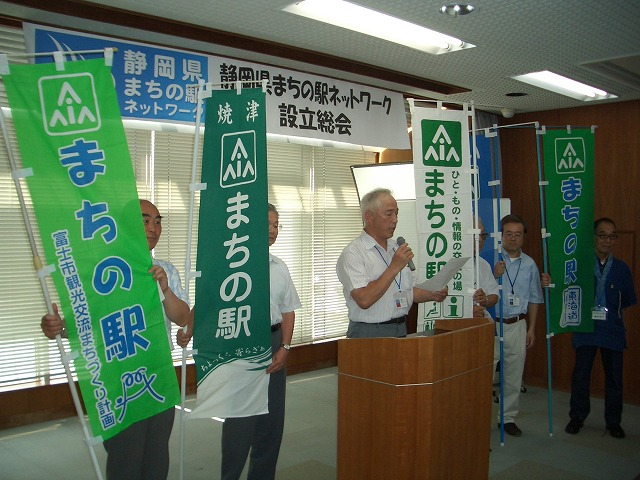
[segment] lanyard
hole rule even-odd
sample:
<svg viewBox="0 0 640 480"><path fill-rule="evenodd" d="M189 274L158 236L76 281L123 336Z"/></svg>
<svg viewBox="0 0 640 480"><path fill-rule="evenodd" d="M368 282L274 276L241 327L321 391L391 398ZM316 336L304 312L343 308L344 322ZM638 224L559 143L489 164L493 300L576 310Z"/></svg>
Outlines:
<svg viewBox="0 0 640 480"><path fill-rule="evenodd" d="M522 257L519 258L520 261L516 274L512 282L508 270L507 266L505 267L505 271L507 275L509 282L511 286L511 294L514 294L514 285L517 279L522 262ZM510 263L511 265L511 259L510 261L509 265Z"/></svg>
<svg viewBox="0 0 640 480"><path fill-rule="evenodd" d="M601 267L599 258L595 255L595 267L594 272L596 279L596 298L597 306L606 306L606 283L607 277L611 268L612 263L612 259L611 255L609 255L602 270Z"/></svg>
<svg viewBox="0 0 640 480"><path fill-rule="evenodd" d="M399 274L399 282L394 276L394 282L395 282L397 286L399 291L401 291L402 275L402 269ZM381 258L386 265L389 268L389 264L384 257L377 245L373 245L379 254ZM393 251L394 251L395 254L395 248Z"/></svg>

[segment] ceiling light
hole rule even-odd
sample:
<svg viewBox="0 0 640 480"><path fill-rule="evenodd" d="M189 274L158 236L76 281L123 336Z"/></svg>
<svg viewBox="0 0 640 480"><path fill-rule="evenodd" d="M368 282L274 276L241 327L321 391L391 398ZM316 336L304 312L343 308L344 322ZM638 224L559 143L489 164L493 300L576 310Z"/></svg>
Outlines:
<svg viewBox="0 0 640 480"><path fill-rule="evenodd" d="M386 40L432 54L439 54L476 47L461 40L379 12L365 8L355 4L341 0L303 0L283 8L284 11Z"/></svg>
<svg viewBox="0 0 640 480"><path fill-rule="evenodd" d="M445 5L440 8L440 12L446 15L456 17L464 15L471 13L475 10L475 6L468 4L451 4L449 5Z"/></svg>
<svg viewBox="0 0 640 480"><path fill-rule="evenodd" d="M548 71L542 71L511 77L517 80L545 89L583 101L603 100L604 99L617 98L617 96L596 88L573 80Z"/></svg>

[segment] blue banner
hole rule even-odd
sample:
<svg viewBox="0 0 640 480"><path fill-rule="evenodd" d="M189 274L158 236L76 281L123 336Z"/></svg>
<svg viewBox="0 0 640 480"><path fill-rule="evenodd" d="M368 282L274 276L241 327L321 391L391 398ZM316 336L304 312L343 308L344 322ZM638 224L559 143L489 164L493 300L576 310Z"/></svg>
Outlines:
<svg viewBox="0 0 640 480"><path fill-rule="evenodd" d="M108 48L118 49L113 58L112 73L116 89L121 117L134 119L179 122L195 122L195 114L197 85L200 80L208 81L208 60L207 56L133 42L123 42L104 37L70 33L52 28L36 27L35 32L35 53L41 53L57 51L66 52L78 52ZM69 53L64 57L69 60L101 58L104 54L77 54ZM36 58L37 63L48 63L53 61L53 56L40 56Z"/></svg>

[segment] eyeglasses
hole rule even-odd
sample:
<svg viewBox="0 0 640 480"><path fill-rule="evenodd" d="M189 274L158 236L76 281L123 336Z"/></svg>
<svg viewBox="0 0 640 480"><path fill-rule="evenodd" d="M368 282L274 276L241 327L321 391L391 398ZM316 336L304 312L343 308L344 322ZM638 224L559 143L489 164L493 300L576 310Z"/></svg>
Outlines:
<svg viewBox="0 0 640 480"><path fill-rule="evenodd" d="M280 231L283 229L283 225L278 223L276 224L269 224L268 227L269 231L274 230Z"/></svg>
<svg viewBox="0 0 640 480"><path fill-rule="evenodd" d="M608 239L612 241L616 240L618 237L619 236L615 233L611 233L613 234L596 234L596 235L599 239L604 240Z"/></svg>
<svg viewBox="0 0 640 480"><path fill-rule="evenodd" d="M502 235L510 239L517 239L522 237L522 235L521 233L517 233L507 232Z"/></svg>

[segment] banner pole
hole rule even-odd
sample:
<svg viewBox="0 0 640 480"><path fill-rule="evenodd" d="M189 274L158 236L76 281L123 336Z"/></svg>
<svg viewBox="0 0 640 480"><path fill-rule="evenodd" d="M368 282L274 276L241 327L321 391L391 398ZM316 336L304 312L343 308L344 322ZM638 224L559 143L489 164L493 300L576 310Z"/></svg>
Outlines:
<svg viewBox="0 0 640 480"><path fill-rule="evenodd" d="M470 161L472 174L471 178L473 182L472 193L473 228L474 256L474 284L480 289L479 270L479 260L480 255L479 246L479 238L481 232L478 225L479 211L478 205L479 199L479 187L478 183L480 178L476 155L477 146L476 141L476 129L475 108L473 100L470 104L470 109L468 113L471 118L471 150Z"/></svg>
<svg viewBox="0 0 640 480"><path fill-rule="evenodd" d="M498 278L500 293L498 309L499 331L499 363L500 367L499 382L499 405L500 427L500 443L503 447L505 443L504 420L504 330L503 297L503 284L502 275ZM495 124L495 135L492 142L495 148L493 149L495 162L494 167L495 188L494 196L497 200L496 212L497 216L494 227L494 232L496 241L497 255L498 261L502 261L502 238L500 228L500 221L502 216L501 209L502 188L501 187L501 160L500 151L499 132Z"/></svg>
<svg viewBox="0 0 640 480"><path fill-rule="evenodd" d="M191 279L197 277L199 273L191 271L191 250L193 238L192 234L193 228L193 217L195 206L195 194L196 190L200 190L203 186L196 183L197 171L197 164L200 148L200 133L202 113L202 106L204 97L205 85L204 81L200 81L198 85L197 98L195 131L190 190L190 197L187 236L187 245L185 265L185 278L186 276L185 289L187 295L190 299L190 283ZM186 373L187 367L186 363L189 352L186 346L182 348L181 371L181 396L179 450L179 476L180 480L184 480L184 445L185 441L186 403ZM187 331L187 326L183 327L185 334Z"/></svg>
<svg viewBox="0 0 640 480"><path fill-rule="evenodd" d="M543 260L543 270L546 275L549 270L548 260L547 241L546 218L544 188L547 182L543 180L543 174L541 148L541 135L545 132L544 128L540 130L536 130L536 146L538 170L541 223L541 233ZM551 341L550 304L549 306L550 296L549 287L546 287L544 292L545 302L546 332L547 360L548 403L548 422L549 436L553 436L552 403L552 373L551 350Z"/></svg>
<svg viewBox="0 0 640 480"><path fill-rule="evenodd" d="M41 289L47 308L48 314L54 314L51 299L45 278L46 273L43 269L42 261L39 255L35 241L32 227L29 219L22 189L19 179L17 168L6 126L4 112L0 106L0 123L11 169L13 179L19 201L20 207L27 233L33 258L33 264L37 274ZM74 405L76 410L95 471L97 480L102 480L102 475L93 446L93 439L89 433L73 378L69 363L70 357L66 352L63 344L61 335L57 334L56 340L62 363L64 367L67 380Z"/></svg>

